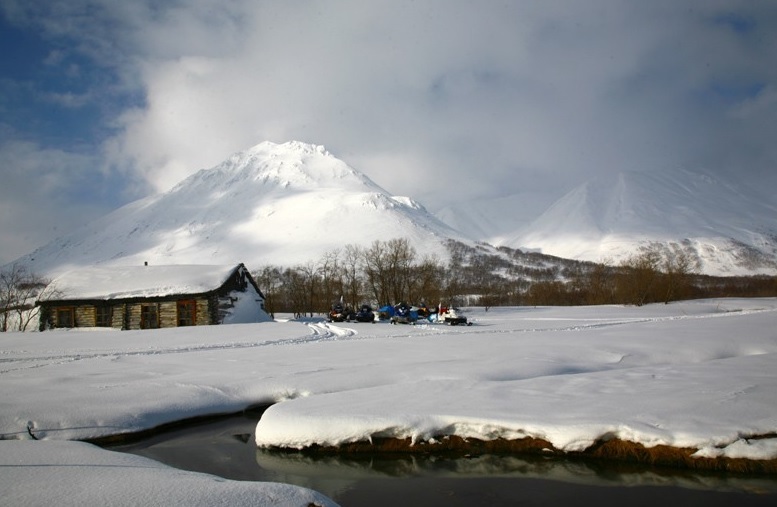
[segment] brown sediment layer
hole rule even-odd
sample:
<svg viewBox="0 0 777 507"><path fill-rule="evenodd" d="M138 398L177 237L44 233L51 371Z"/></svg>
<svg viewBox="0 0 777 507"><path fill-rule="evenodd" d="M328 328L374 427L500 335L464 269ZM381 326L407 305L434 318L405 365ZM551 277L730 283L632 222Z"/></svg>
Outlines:
<svg viewBox="0 0 777 507"><path fill-rule="evenodd" d="M588 459L670 467L703 471L721 471L739 473L777 475L777 459L759 460L723 457L709 458L692 456L698 449L659 445L648 447L638 443L616 439L599 440L583 451L567 452L556 448L547 440L536 438L482 440L451 435L439 437L431 440L414 442L409 438L374 438L370 441L362 441L333 446L314 445L300 450L291 448L271 447L272 450L293 453L342 455L375 453L388 454L437 454L455 457L463 457L483 454L543 456L570 459ZM168 431L203 422L208 422L249 412L259 415L271 405L255 405L240 412L229 414L212 414L169 423L143 431L92 438L85 441L104 446L119 445L135 442ZM777 438L777 432L768 434L747 436L749 440Z"/></svg>
<svg viewBox="0 0 777 507"><path fill-rule="evenodd" d="M368 453L407 454L442 454L450 456L468 456L482 454L508 454L537 455L579 459L605 460L698 470L719 471L754 474L777 474L777 459L761 460L721 457L712 458L691 457L698 449L659 445L648 447L638 443L616 439L598 441L583 451L567 452L557 449L549 442L542 439L529 437L511 440L506 439L484 440L454 436L447 436L427 441L413 442L408 438L374 438L370 441L363 441L344 444L337 446L324 446L314 445L301 450L278 448L273 450L314 454L337 454L342 455Z"/></svg>

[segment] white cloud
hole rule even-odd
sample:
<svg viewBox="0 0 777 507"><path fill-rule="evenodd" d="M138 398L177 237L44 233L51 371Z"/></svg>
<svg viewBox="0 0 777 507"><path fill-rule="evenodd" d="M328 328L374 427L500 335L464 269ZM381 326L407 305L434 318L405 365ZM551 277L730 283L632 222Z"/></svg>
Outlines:
<svg viewBox="0 0 777 507"><path fill-rule="evenodd" d="M717 7L681 8L670 2L641 6L619 2L573 4L548 2L484 6L477 3L350 2L234 3L217 21L215 29L202 20L207 11L175 10L147 25L143 36L155 43L146 47L140 75L148 94L148 107L126 118L121 155L135 157L141 170L160 189L169 187L183 176L260 141L298 139L324 144L347 161L372 161L378 165L357 167L378 179L388 171L413 174L464 174L481 168L482 194L521 168L581 179L596 171L640 169L692 162L707 140L708 123L724 111L697 111L693 98L730 72L753 73L755 68L737 63L749 48L723 26L710 22ZM410 193L413 185L399 183L398 193ZM174 52L164 41L177 40Z"/></svg>
<svg viewBox="0 0 777 507"><path fill-rule="evenodd" d="M703 164L707 169L765 172L777 159L777 151L762 129L775 118L765 91L762 97L725 97L725 91L760 84L766 92L776 85L774 58L776 9L768 3L728 2L527 1L484 4L467 0L427 1L257 1L125 2L78 0L44 6L3 0L6 11L30 23L36 18L49 36L77 41L72 48L115 70L127 88L140 89L146 100L107 120L120 131L103 146L109 166L135 172L159 190L171 187L183 177L264 140L280 142L292 139L321 144L392 192L414 197L434 208L454 194L456 198L501 195L528 189L563 191L594 176L630 169L646 170ZM745 113L758 107L765 112L753 118Z"/></svg>
<svg viewBox="0 0 777 507"><path fill-rule="evenodd" d="M0 230L2 234L2 246L0 250L0 266L8 263L59 236L70 232L86 221L91 221L109 211L113 206L89 184L102 176L90 169L97 165L93 156L56 149L46 149L31 141L11 140L0 144L0 165L2 172L0 179ZM113 200L122 194L123 188L103 191Z"/></svg>

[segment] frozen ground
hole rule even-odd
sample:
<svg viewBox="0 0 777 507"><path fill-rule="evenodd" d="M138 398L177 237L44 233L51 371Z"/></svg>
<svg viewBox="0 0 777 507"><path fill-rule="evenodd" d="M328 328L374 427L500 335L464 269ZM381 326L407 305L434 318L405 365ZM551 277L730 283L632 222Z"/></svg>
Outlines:
<svg viewBox="0 0 777 507"><path fill-rule="evenodd" d="M641 307L503 308L470 309L471 328L438 325L328 324L318 319L308 322L282 322L144 331L78 330L4 335L0 363L0 436L0 463L4 468L0 486L16 498L55 499L53 490L34 487L67 473L67 481L85 486L84 494L94 494L91 474L109 474L114 458L106 451L69 441L140 430L198 415L238 411L252 404L275 402L257 426L256 441L261 446L333 445L380 436L410 437L416 441L448 433L486 439L531 436L547 439L558 449L581 450L600 437L615 437L651 445L662 444L697 448L699 456L724 456L764 459L777 458L777 438L748 439L777 432L777 298L707 300ZM145 466L128 465L122 475L152 493L176 473L149 474ZM232 487L203 475L196 480L204 490ZM110 492L112 481L100 481L99 488ZM116 495L127 494L117 482Z"/></svg>

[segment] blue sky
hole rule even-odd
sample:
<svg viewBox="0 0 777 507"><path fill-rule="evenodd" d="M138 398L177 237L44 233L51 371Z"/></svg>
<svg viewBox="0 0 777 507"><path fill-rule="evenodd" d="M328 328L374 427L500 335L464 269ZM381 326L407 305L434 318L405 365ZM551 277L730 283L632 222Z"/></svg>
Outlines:
<svg viewBox="0 0 777 507"><path fill-rule="evenodd" d="M683 167L768 185L774 184L777 147L772 132L777 110L777 2L660 0L642 3L623 0L479 2L464 0L397 1L303 0L292 2L242 0L138 1L86 0L0 0L0 236L0 266L89 220L145 195L166 190L183 178L262 141L298 140L321 145L395 194L412 196L434 210L457 200L482 199L527 193L555 198L588 179L627 170L648 171Z"/></svg>

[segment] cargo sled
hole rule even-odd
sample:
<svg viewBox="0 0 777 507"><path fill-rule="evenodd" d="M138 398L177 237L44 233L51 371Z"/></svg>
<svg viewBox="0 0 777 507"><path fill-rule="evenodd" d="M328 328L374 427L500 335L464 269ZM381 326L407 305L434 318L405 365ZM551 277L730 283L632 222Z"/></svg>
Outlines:
<svg viewBox="0 0 777 507"><path fill-rule="evenodd" d="M472 325L472 323L468 321L467 317L462 314L459 310L453 307L447 307L441 306L437 314L437 322L438 322L453 326L458 325Z"/></svg>

